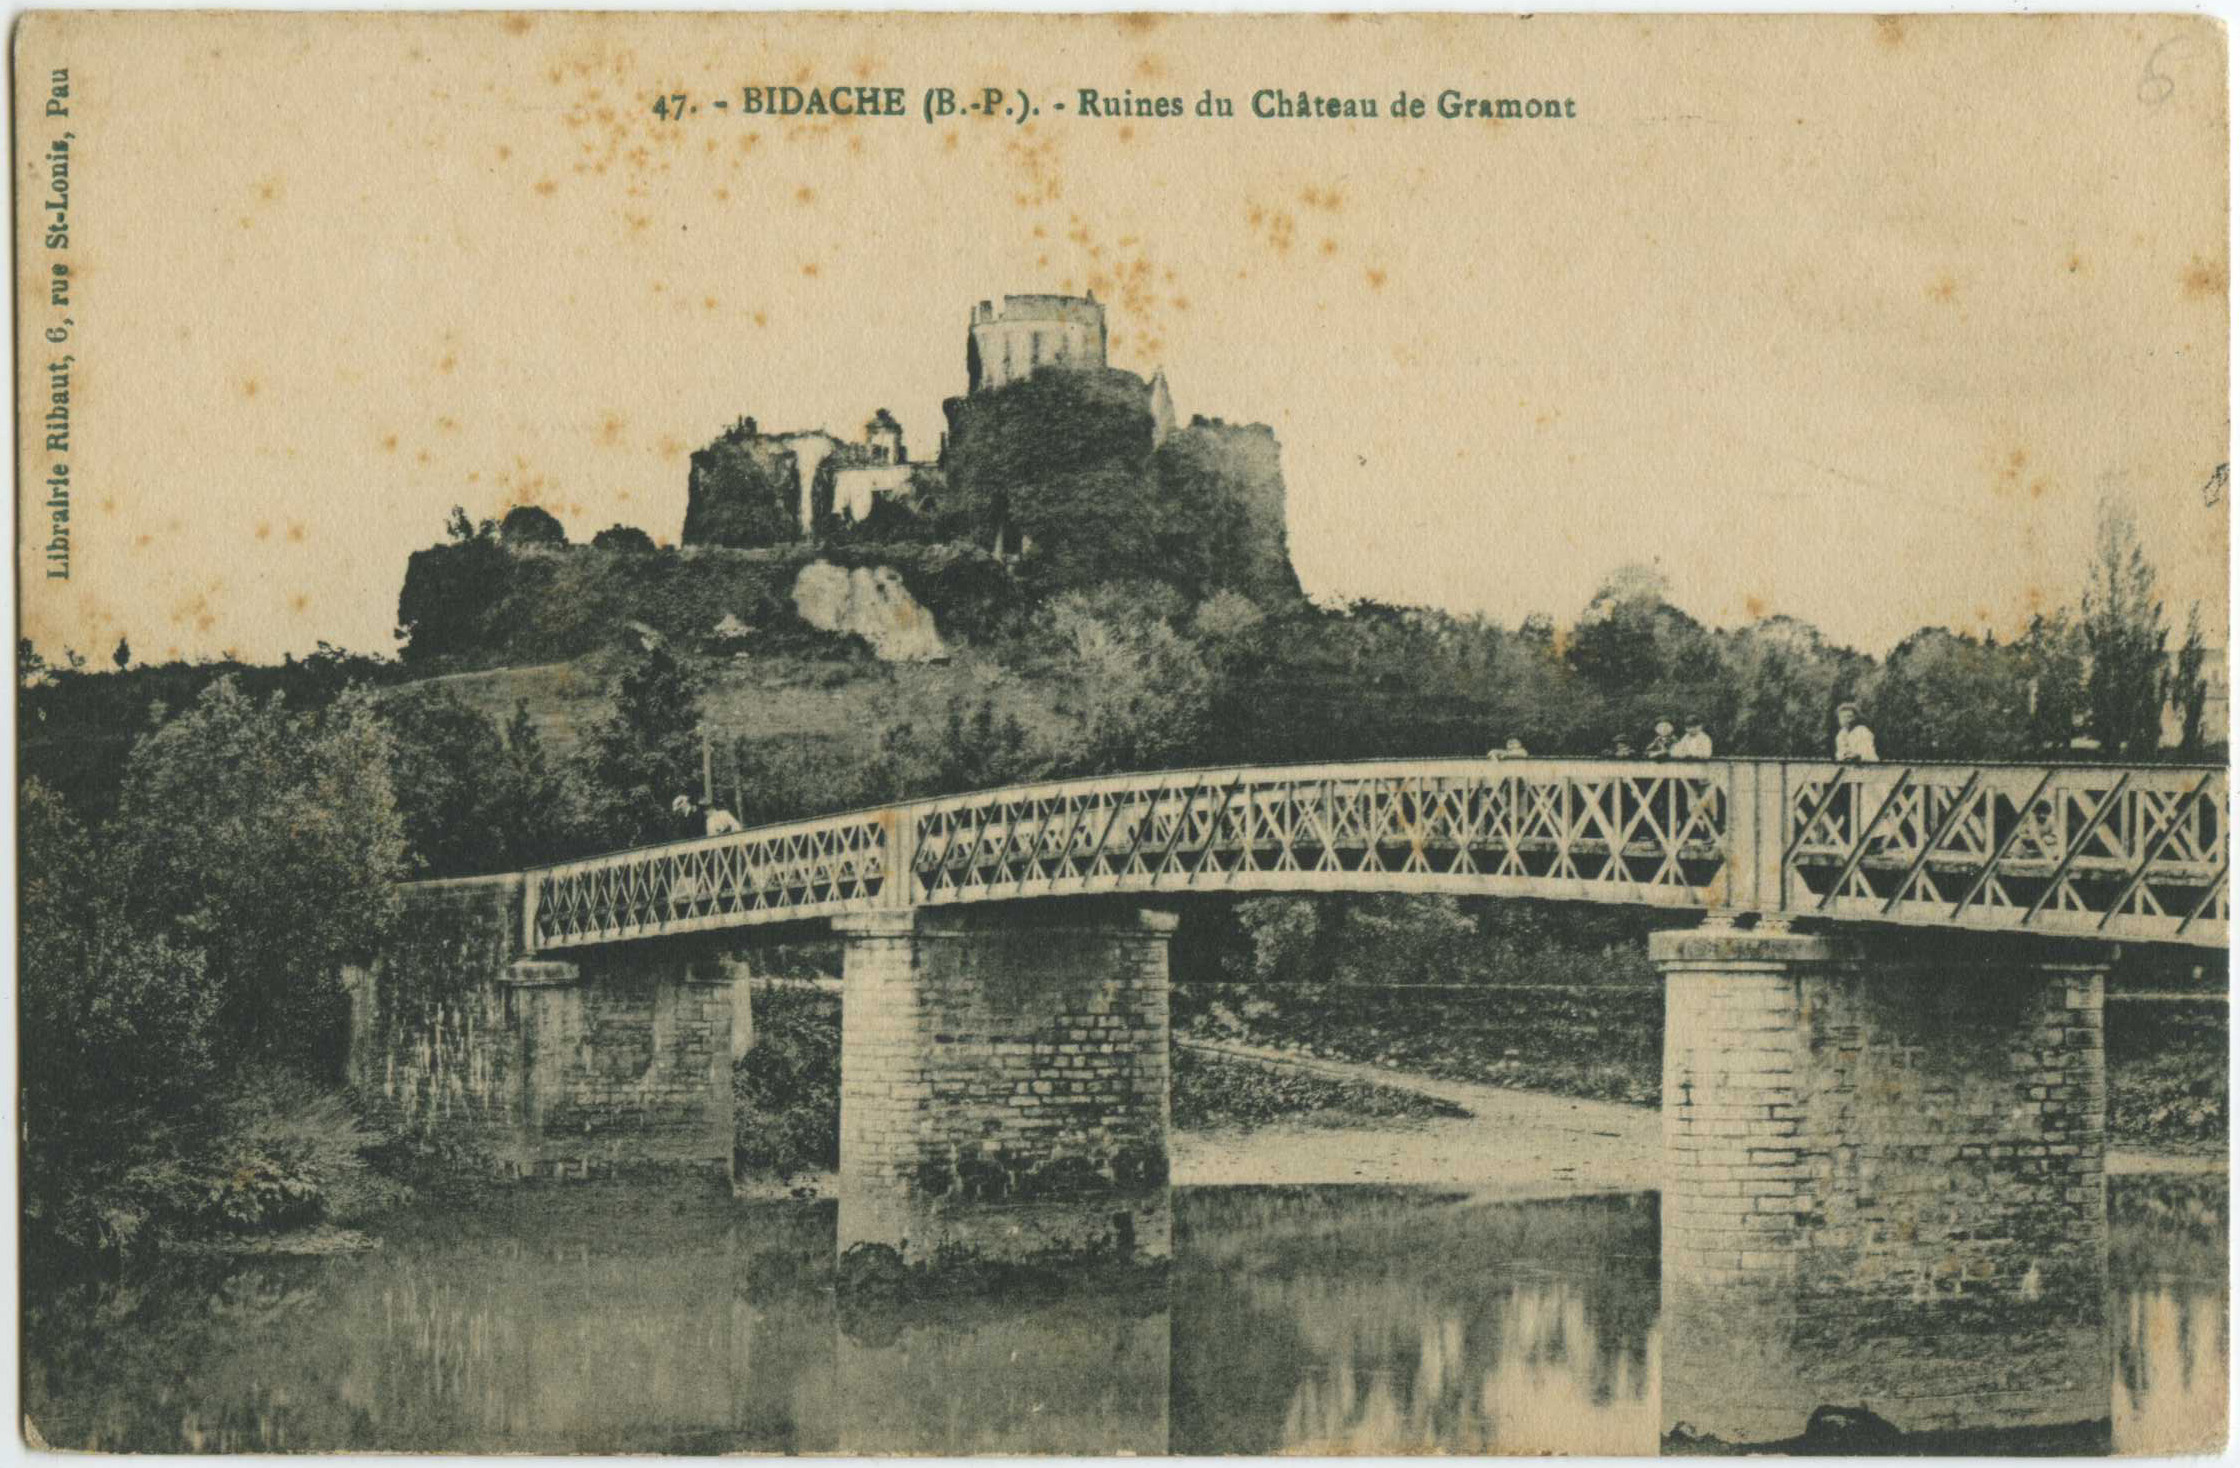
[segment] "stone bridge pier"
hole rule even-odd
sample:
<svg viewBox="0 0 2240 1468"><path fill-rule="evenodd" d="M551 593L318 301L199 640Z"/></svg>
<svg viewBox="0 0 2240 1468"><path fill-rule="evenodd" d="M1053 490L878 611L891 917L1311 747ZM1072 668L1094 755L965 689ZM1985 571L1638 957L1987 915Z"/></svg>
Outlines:
<svg viewBox="0 0 2240 1468"><path fill-rule="evenodd" d="M522 878L515 875L418 883L405 888L406 918L400 938L378 962L343 975L352 1005L348 1079L365 1102L403 1131L458 1147L512 1178L579 1178L648 1171L689 1172L726 1180L731 1176L733 975L717 950L672 939L576 950L564 961L530 959L521 953Z"/></svg>
<svg viewBox="0 0 2240 1468"><path fill-rule="evenodd" d="M1818 1408L1863 1408L1908 1433L1956 1434L1960 1452L1986 1432L2073 1429L2103 1439L2111 1408L2104 1125L2103 978L2108 950L2076 956L1939 934L1926 939L1810 936L1777 929L1712 926L1655 934L1651 951L1667 982L1663 1109L1666 1162L1662 1200L1662 1417L1667 1445L1795 1443Z"/></svg>
<svg viewBox="0 0 2240 1468"><path fill-rule="evenodd" d="M886 1245L911 1264L972 1257L1009 1261L1106 1256L1116 1261L1166 1259L1172 1250L1168 1174L1169 1082L1169 948L1176 918L1132 905L1044 900L995 908L919 909L840 920L835 926L845 941L838 1244L843 1256L858 1245Z"/></svg>

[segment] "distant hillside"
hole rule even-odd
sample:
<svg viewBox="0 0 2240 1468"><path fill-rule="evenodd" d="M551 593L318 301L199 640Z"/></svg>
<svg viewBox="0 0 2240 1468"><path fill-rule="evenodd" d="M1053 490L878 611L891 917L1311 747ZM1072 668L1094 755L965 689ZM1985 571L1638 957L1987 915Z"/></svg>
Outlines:
<svg viewBox="0 0 2240 1468"><path fill-rule="evenodd" d="M819 636L800 619L791 594L802 568L819 559L843 566L891 565L918 602L933 612L943 630L968 635L1006 613L1020 598L1014 580L992 553L967 545L817 546L805 543L759 550L695 547L638 550L568 545L508 547L486 528L412 554L407 568L398 615L406 663L432 670L547 662L575 658L630 640L634 623L691 652L718 641L728 620L761 638Z"/></svg>
<svg viewBox="0 0 2240 1468"><path fill-rule="evenodd" d="M761 638L809 633L793 598L802 569L819 559L849 568L891 566L946 639L971 641L1009 616L1066 592L1120 580L1162 584L1193 600L1235 591L1271 613L1297 607L1302 595L1288 555L1280 449L1271 429L1198 418L1186 427L1163 430L1148 383L1123 370L1046 368L1029 377L945 404L951 426L942 465L890 464L910 493L873 498L865 519L834 515L829 491L811 488L818 533L802 539L797 514L802 479L824 485L859 445L828 449L823 467L804 474L800 455L830 440L821 434L764 435L746 418L694 456L683 547L655 547L644 536L605 532L592 546L569 545L551 517L517 509L502 527L455 516L448 540L410 556L397 615L407 664L451 670L582 658L647 627L685 650L708 650L724 629L750 628Z"/></svg>

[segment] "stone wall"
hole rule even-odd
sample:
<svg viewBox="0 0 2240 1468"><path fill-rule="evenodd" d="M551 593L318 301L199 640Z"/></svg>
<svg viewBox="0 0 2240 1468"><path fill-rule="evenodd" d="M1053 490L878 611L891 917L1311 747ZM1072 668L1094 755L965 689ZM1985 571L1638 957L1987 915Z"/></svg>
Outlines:
<svg viewBox="0 0 2240 1468"><path fill-rule="evenodd" d="M2035 962L1941 938L1932 961L1915 948L1875 948L1797 935L1705 931L1659 934L1651 944L1668 982L1664 1090L1662 1390L1665 1427L1736 1443L1792 1440L1819 1406L1863 1407L1908 1432L2015 1429L2105 1421L2111 1408L2104 1298L2107 1279L2101 970Z"/></svg>
<svg viewBox="0 0 2240 1468"><path fill-rule="evenodd" d="M348 1076L376 1123L408 1134L441 1138L468 1153L511 1158L517 1150L522 1091L522 1059L513 990L495 981L520 951L524 879L519 874L410 884L403 887L404 916L390 950L371 968L346 968L343 981L352 1001Z"/></svg>
<svg viewBox="0 0 2240 1468"><path fill-rule="evenodd" d="M1171 1215L1167 1207L1168 1057L1168 948L1173 918L1130 908L1031 902L990 914L964 911L885 915L837 924L846 941L842 1053L840 1248L880 1242L919 1262L949 1248L1005 1258L1089 1252L1163 1259L1171 1247Z"/></svg>
<svg viewBox="0 0 2240 1468"><path fill-rule="evenodd" d="M637 944L590 954L582 964L520 958L521 877L412 884L404 889L407 915L395 947L374 966L345 974L352 1000L351 1081L378 1119L401 1132L478 1159L504 1177L584 1177L647 1169L685 1169L729 1176L732 1151L731 978L712 955L664 944Z"/></svg>
<svg viewBox="0 0 2240 1468"><path fill-rule="evenodd" d="M558 1176L592 1176L649 1168L686 1167L729 1175L733 1148L730 978L717 959L635 944L587 959L581 969L565 964L517 965L510 976L522 1021L525 1084L523 1122L527 1169Z"/></svg>

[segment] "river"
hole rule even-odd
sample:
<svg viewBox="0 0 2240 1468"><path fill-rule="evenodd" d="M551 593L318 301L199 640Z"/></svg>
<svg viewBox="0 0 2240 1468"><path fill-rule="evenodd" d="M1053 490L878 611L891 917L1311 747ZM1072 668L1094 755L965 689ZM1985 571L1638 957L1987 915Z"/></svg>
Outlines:
<svg viewBox="0 0 2240 1468"><path fill-rule="evenodd" d="M800 1452L1040 1453L1507 1452L1654 1454L1658 1445L1657 1205L1653 1193L1523 1203L1486 1201L1449 1189L1351 1187L1178 1188L1175 1265L1164 1293L1096 1293L840 1310L831 1291L834 1208L826 1201L754 1203L596 1188L510 1194L466 1210L425 1208L386 1221L378 1250L325 1257L170 1258L126 1277L27 1287L25 1406L40 1435L54 1447L137 1451ZM2111 1179L2114 1446L2125 1453L2210 1449L2223 1442L2227 1365L2224 1175Z"/></svg>

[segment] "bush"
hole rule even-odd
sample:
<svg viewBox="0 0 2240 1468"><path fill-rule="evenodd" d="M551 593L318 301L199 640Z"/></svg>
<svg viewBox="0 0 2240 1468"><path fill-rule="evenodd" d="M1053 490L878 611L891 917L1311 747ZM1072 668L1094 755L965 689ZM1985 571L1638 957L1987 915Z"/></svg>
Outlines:
<svg viewBox="0 0 2240 1468"><path fill-rule="evenodd" d="M408 1199L409 1191L372 1169L367 1157L382 1139L364 1127L342 1096L287 1069L259 1065L242 1072L200 1117L134 1162L120 1156L117 1166L80 1168L44 1179L44 1195L25 1211L42 1239L87 1252L123 1255L152 1238L268 1232L322 1223L351 1224Z"/></svg>
<svg viewBox="0 0 2240 1468"><path fill-rule="evenodd" d="M2106 1019L2107 1135L2109 1146L2183 1152L2223 1151L2229 1137L2228 1022L2225 1004L2218 998L2194 1002L2141 1001L2110 1003Z"/></svg>
<svg viewBox="0 0 2240 1468"><path fill-rule="evenodd" d="M499 530L500 543L509 548L532 546L564 547L568 544L565 530L560 521L548 512L534 505L523 505L510 510L504 517Z"/></svg>
<svg viewBox="0 0 2240 1468"><path fill-rule="evenodd" d="M1172 1110L1174 1126L1185 1129L1254 1128L1278 1122L1301 1122L1314 1126L1343 1127L1370 1120L1412 1123L1428 1119L1467 1117L1472 1113L1451 1102L1394 1087L1330 1079L1292 1067L1256 1064L1177 1046L1172 1055Z"/></svg>
<svg viewBox="0 0 2240 1468"><path fill-rule="evenodd" d="M238 1077L217 1108L215 1130L205 1143L182 1156L143 1165L126 1174L124 1192L150 1220L172 1232L259 1232L327 1222L349 1223L400 1199L402 1191L369 1169L365 1154L379 1139L363 1127L344 1099L288 1070L256 1066Z"/></svg>
<svg viewBox="0 0 2240 1468"><path fill-rule="evenodd" d="M260 706L224 679L134 747L117 818L103 837L118 866L114 887L141 921L167 924L174 943L201 948L221 997L217 1029L233 1057L279 1059L306 1065L333 1064L343 1015L339 969L377 950L401 912L395 885L407 875L405 832L392 787L393 739L364 692L352 692L316 715L294 715L278 697Z"/></svg>
<svg viewBox="0 0 2240 1468"><path fill-rule="evenodd" d="M788 1177L797 1173L835 1169L839 1159L840 1052L840 1007L838 998L811 988L762 989L754 995L756 1044L734 1069L735 1156L738 1168Z"/></svg>
<svg viewBox="0 0 2240 1468"><path fill-rule="evenodd" d="M632 555L652 555L657 548L651 536L642 528L618 523L595 534L591 543L594 549Z"/></svg>

